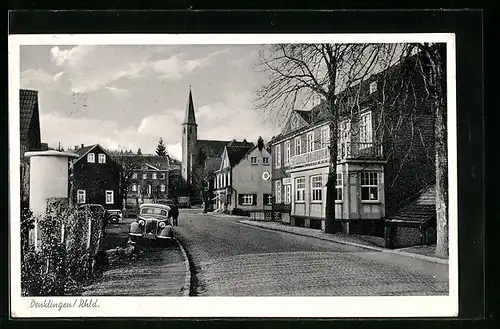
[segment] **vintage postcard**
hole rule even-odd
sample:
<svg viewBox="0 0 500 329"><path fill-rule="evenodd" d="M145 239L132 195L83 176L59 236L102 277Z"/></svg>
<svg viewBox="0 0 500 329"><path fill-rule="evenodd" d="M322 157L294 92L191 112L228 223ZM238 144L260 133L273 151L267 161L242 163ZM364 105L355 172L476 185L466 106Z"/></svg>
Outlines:
<svg viewBox="0 0 500 329"><path fill-rule="evenodd" d="M438 317L458 315L458 280L455 38L453 34L227 34L145 35L10 35L9 40L10 283L11 317L176 317Z"/></svg>

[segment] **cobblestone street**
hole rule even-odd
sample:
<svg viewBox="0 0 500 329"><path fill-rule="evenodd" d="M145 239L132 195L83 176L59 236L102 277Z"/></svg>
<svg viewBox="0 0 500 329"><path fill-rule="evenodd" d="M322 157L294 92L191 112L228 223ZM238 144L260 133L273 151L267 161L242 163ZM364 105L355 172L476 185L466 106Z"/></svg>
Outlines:
<svg viewBox="0 0 500 329"><path fill-rule="evenodd" d="M225 217L203 214L198 210L181 211L180 222L176 235L183 244L195 265L192 291L197 295L204 296L339 296L350 295L363 296L376 295L380 296L403 295L446 295L448 291L448 265L424 260L327 241L254 227L238 223L238 218L229 216Z"/></svg>

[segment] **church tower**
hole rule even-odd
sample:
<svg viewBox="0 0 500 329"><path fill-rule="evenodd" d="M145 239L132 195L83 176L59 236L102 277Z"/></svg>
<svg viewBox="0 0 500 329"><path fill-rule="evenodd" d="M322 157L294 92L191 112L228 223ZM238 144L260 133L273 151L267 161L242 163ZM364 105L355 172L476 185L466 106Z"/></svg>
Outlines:
<svg viewBox="0 0 500 329"><path fill-rule="evenodd" d="M189 95L186 109L184 122L182 124L182 176L188 183L192 182L193 154L194 153L197 141L197 126L195 118L195 113L194 106L191 89L191 85L189 88Z"/></svg>

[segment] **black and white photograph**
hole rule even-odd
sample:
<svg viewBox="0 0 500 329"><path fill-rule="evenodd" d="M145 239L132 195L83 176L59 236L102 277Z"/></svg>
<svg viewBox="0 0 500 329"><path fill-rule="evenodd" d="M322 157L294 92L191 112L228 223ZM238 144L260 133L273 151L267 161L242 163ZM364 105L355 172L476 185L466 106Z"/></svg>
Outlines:
<svg viewBox="0 0 500 329"><path fill-rule="evenodd" d="M458 312L458 260L455 44L454 34L305 34L123 35L17 35L9 37L9 80L11 295L13 317L234 317L291 317L456 316Z"/></svg>

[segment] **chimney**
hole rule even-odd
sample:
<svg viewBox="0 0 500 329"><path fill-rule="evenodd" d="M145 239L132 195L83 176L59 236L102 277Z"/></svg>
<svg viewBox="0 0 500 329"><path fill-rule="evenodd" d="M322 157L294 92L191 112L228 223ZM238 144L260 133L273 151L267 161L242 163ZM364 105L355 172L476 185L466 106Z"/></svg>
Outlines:
<svg viewBox="0 0 500 329"><path fill-rule="evenodd" d="M74 150L78 150L78 145L74 145Z"/></svg>
<svg viewBox="0 0 500 329"><path fill-rule="evenodd" d="M82 142L81 147L82 148L84 148L84 144Z"/></svg>

